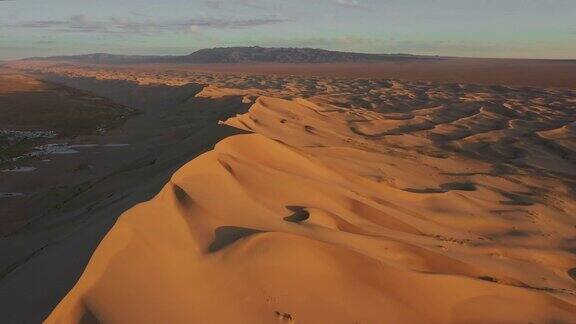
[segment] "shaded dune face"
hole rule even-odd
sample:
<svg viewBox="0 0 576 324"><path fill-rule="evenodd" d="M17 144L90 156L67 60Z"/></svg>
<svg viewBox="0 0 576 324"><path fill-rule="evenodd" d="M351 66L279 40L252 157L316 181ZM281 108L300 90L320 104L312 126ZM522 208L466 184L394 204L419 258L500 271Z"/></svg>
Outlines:
<svg viewBox="0 0 576 324"><path fill-rule="evenodd" d="M229 120L225 123L254 133L226 138L211 151L184 165L154 199L131 209L122 216L97 249L81 279L45 322L50 323L91 322L114 323L387 323L568 322L576 318L575 252L575 211L571 142L573 111L557 111L554 120L536 107L506 108L475 104L459 109L441 106L407 110L394 114L358 109L354 110L298 99L290 101L260 96L248 113ZM512 159L507 156L513 148L525 152Z"/></svg>

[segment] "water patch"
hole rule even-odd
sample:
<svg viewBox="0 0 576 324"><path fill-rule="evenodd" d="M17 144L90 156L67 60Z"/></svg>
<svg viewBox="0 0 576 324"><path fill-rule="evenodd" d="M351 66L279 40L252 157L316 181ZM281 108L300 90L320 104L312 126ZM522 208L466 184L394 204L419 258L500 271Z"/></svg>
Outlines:
<svg viewBox="0 0 576 324"><path fill-rule="evenodd" d="M80 153L79 149L85 148L104 147L126 147L131 144L119 144L115 143L107 144L73 144L71 145L67 143L53 143L39 146L33 147L33 151L17 157L2 161L0 163L5 162L16 162L22 159L42 156L49 155L67 155L76 154ZM42 160L45 162L49 162L49 160Z"/></svg>
<svg viewBox="0 0 576 324"><path fill-rule="evenodd" d="M36 168L31 166L22 166L18 167L10 168L2 170L2 172L9 173L19 173L32 172L36 170Z"/></svg>
<svg viewBox="0 0 576 324"><path fill-rule="evenodd" d="M10 130L2 129L0 132L0 136L4 136L8 138L8 140L14 141L25 140L40 139L42 138L47 139L51 139L57 137L57 133L53 131L28 131Z"/></svg>
<svg viewBox="0 0 576 324"><path fill-rule="evenodd" d="M0 199L5 198L13 198L20 197L24 197L26 196L22 193L13 192L11 193L0 192Z"/></svg>
<svg viewBox="0 0 576 324"><path fill-rule="evenodd" d="M96 144L77 144L75 145L69 145L68 148L90 148L97 147L100 145Z"/></svg>
<svg viewBox="0 0 576 324"><path fill-rule="evenodd" d="M74 149L66 143L62 144L48 144L40 146L34 147L34 151L29 153L29 156L56 155L67 154L75 154L80 153L79 151Z"/></svg>

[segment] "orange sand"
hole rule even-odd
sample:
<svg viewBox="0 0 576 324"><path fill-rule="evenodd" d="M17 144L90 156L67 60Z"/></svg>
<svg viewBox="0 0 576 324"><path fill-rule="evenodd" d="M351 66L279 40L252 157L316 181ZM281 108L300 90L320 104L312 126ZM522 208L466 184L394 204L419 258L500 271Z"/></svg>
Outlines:
<svg viewBox="0 0 576 324"><path fill-rule="evenodd" d="M569 174L575 171L541 152L522 157L526 170L510 173L495 168L492 156L472 156L477 143L517 137L530 124L514 118L505 131L486 130L472 118L492 119L494 111L475 109L464 116L453 116L441 107L431 107L407 116L358 109L350 110L299 99L289 101L260 96L248 113L225 122L254 133L229 137L207 153L184 165L153 200L136 206L122 216L97 249L81 279L45 322L50 323L72 323L96 321L104 323L455 323L569 322L576 320L576 285L567 272L576 265L576 256L570 252L574 236L576 204L562 176L547 176L532 171L536 166ZM448 134L466 125L474 134L456 140L460 150L443 151L430 140L430 132L416 127L425 120L435 122L434 131ZM540 133L543 138L574 143L574 126L568 125Z"/></svg>

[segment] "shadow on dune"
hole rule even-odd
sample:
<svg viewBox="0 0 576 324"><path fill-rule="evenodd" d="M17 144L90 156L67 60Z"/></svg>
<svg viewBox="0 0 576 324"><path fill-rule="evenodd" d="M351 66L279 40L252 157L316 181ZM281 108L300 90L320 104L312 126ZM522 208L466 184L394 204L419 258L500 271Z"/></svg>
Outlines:
<svg viewBox="0 0 576 324"><path fill-rule="evenodd" d="M91 311L87 308L86 312L84 314L80 320L79 323L82 324L99 324L101 323Z"/></svg>
<svg viewBox="0 0 576 324"><path fill-rule="evenodd" d="M287 209L293 212L293 214L284 218L285 221L295 223L299 223L307 220L310 216L309 212L303 207L297 206L286 206Z"/></svg>
<svg viewBox="0 0 576 324"><path fill-rule="evenodd" d="M407 188L403 190L406 192L428 194L433 193L446 193L450 191L474 191L477 189L474 183L468 182L456 182L450 183L441 184L439 188Z"/></svg>
<svg viewBox="0 0 576 324"><path fill-rule="evenodd" d="M210 245L207 250L210 253L214 253L230 245L243 238L248 237L255 234L263 232L263 231L247 228L232 226L224 226L218 227L215 231L215 236L214 240Z"/></svg>

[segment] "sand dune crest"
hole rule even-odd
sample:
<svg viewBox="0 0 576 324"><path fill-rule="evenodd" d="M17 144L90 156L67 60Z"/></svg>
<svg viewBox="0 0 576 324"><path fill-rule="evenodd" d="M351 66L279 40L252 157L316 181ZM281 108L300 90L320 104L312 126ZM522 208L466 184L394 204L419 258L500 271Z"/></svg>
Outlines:
<svg viewBox="0 0 576 324"><path fill-rule="evenodd" d="M440 149L418 133L424 128L402 116L390 116L372 111L351 110L299 99L290 101L260 96L248 113L228 120L226 124L255 133L228 137L211 151L184 165L154 199L133 208L122 216L97 249L79 282L45 322L50 323L78 322L88 318L107 323L231 323L380 323L567 322L576 317L576 285L568 273L576 264L576 257L569 252L575 220L568 215L576 208L558 178L543 178L533 173L505 174L494 170L495 161L451 150L448 157L430 153ZM481 108L442 116L432 109L420 112L426 120L449 125L473 123L474 114L492 115ZM536 187L557 188L558 205L526 194ZM541 132L546 138L562 138L564 130ZM480 145L477 137L460 140L463 145ZM478 133L490 130L475 128Z"/></svg>

